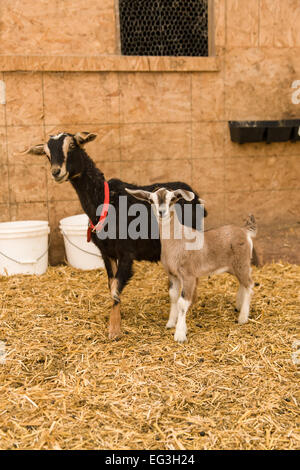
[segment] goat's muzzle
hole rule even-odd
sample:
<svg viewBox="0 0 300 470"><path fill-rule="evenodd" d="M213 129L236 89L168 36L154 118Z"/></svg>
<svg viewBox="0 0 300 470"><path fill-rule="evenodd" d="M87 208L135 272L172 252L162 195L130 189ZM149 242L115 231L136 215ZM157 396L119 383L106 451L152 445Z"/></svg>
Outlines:
<svg viewBox="0 0 300 470"><path fill-rule="evenodd" d="M69 175L69 173L67 172L63 174L61 174L62 170L60 167L56 166L54 167L52 167L51 172L53 177L56 182L61 183L67 180Z"/></svg>
<svg viewBox="0 0 300 470"><path fill-rule="evenodd" d="M159 217L161 218L165 218L167 214L167 211L165 210L159 210Z"/></svg>
<svg viewBox="0 0 300 470"><path fill-rule="evenodd" d="M59 167L56 167L52 168L52 174L54 178L58 177L60 173L61 169Z"/></svg>

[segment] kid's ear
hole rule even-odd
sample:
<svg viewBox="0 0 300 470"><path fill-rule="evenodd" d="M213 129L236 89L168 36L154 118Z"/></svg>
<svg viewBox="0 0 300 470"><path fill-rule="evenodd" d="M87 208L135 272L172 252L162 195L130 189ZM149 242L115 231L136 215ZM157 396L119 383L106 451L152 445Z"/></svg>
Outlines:
<svg viewBox="0 0 300 470"><path fill-rule="evenodd" d="M189 202L193 200L195 198L195 194L193 192L181 189L177 189L179 190L174 191L174 195L179 199L183 198L184 199Z"/></svg>
<svg viewBox="0 0 300 470"><path fill-rule="evenodd" d="M151 196L151 192L146 191L138 189L139 190L133 190L126 188L125 187L126 192L131 195L137 199L144 201L148 201L149 203Z"/></svg>

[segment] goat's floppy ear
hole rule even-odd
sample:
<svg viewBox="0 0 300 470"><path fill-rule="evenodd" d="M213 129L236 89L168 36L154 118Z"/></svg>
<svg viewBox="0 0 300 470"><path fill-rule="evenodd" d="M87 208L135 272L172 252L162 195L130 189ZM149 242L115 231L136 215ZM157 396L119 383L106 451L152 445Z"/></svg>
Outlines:
<svg viewBox="0 0 300 470"><path fill-rule="evenodd" d="M39 155L46 155L45 148L44 149L44 144L38 144L22 152L17 153L19 154L24 155L26 154Z"/></svg>
<svg viewBox="0 0 300 470"><path fill-rule="evenodd" d="M174 191L174 195L179 199L183 198L184 199L189 202L193 200L195 198L195 194L193 192L182 189L177 189L179 190Z"/></svg>
<svg viewBox="0 0 300 470"><path fill-rule="evenodd" d="M131 195L137 199L150 202L151 192L145 191L140 189L136 190L132 190L127 188L125 188L126 192Z"/></svg>
<svg viewBox="0 0 300 470"><path fill-rule="evenodd" d="M78 145L84 145L96 139L98 134L86 132L77 132L74 137Z"/></svg>

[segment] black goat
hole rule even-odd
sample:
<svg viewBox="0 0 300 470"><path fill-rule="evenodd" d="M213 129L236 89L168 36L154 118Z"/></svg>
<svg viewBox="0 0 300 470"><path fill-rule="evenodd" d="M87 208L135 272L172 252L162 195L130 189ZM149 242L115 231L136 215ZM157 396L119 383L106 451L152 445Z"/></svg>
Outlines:
<svg viewBox="0 0 300 470"><path fill-rule="evenodd" d="M145 206L148 216L148 233L146 238L132 239L128 237L123 240L119 235L119 196L127 197L127 207L131 206L137 202L135 198L126 192L124 188L135 189L139 187L124 182L118 179L112 179L108 181L110 201L110 205L114 206L116 213L116 238L100 239L96 232L92 232L92 240L99 249L104 261L108 277L109 287L113 301L109 324L109 335L111 339L119 336L121 331L120 296L123 289L133 274L132 267L134 260L156 262L160 261L161 249L158 227L157 230L157 238L151 238L150 226L153 221L150 205L145 202L140 202ZM95 139L98 135L84 132L75 134L63 133L55 136L51 136L47 143L34 146L25 152L30 154L46 155L50 161L53 178L58 182L70 181L77 193L84 211L88 216L95 227L98 223L97 208L104 203L104 185L105 179L103 173L99 170L83 148L85 144ZM171 190L182 189L192 191L191 187L182 182L158 183L141 187L146 191L153 192L161 186ZM198 196L194 191L195 197L192 203L193 227L195 223L196 206L199 202ZM129 225L134 217L127 217Z"/></svg>

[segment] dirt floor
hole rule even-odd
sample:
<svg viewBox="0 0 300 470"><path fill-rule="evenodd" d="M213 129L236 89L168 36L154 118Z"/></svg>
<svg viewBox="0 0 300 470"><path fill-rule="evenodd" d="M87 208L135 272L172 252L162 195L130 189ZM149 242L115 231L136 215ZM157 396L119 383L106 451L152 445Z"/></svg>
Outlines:
<svg viewBox="0 0 300 470"><path fill-rule="evenodd" d="M199 299L188 316L188 343L181 345L174 342L173 331L165 330L169 307L166 276L160 266L143 263L135 265L136 274L123 294L123 337L118 341L108 341L107 326L110 303L106 276L103 271L80 272L65 266L53 267L41 277L19 276L0 279L0 449L230 449L299 449L299 369L300 355L297 350L299 337L299 306L300 266L278 263L254 270L253 275L256 284L249 324L242 326L237 325L234 304L237 283L233 277L226 275L200 280L198 290Z"/></svg>

